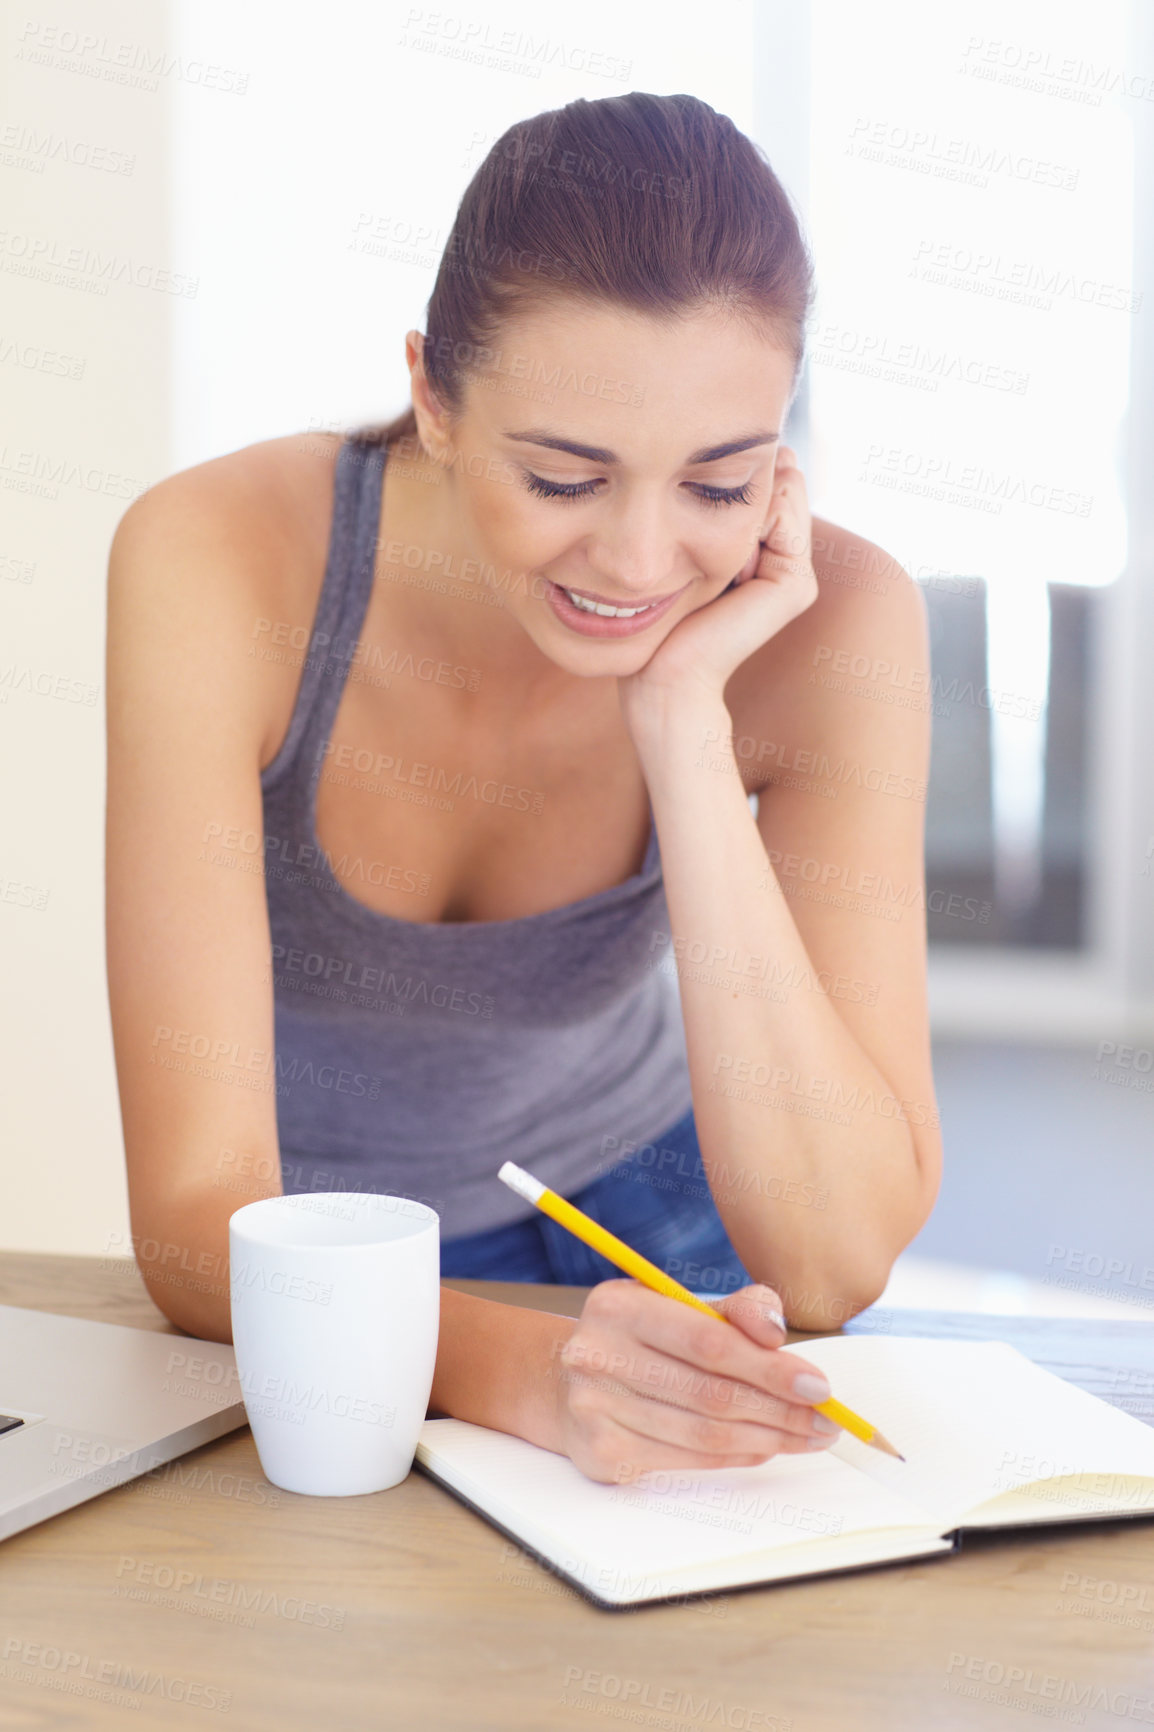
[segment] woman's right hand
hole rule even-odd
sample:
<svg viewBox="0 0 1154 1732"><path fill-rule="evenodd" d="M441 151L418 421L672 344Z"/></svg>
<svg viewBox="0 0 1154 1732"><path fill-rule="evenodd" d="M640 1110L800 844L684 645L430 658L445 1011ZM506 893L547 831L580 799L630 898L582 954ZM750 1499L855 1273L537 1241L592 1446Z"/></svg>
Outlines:
<svg viewBox="0 0 1154 1732"><path fill-rule="evenodd" d="M731 1468L757 1465L774 1455L828 1447L842 1431L813 1408L832 1392L816 1366L782 1348L781 1301L773 1289L757 1283L711 1304L732 1321L723 1322L626 1278L601 1282L590 1291L576 1328L554 1359L558 1421L564 1450L587 1476L601 1482L625 1484L648 1470L670 1468Z"/></svg>

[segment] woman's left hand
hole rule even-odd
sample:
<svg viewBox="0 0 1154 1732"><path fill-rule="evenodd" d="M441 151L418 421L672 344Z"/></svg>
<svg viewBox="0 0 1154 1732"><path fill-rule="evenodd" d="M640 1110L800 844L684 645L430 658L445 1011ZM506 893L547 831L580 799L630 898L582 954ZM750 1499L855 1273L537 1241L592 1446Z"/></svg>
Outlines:
<svg viewBox="0 0 1154 1732"><path fill-rule="evenodd" d="M778 451L769 510L761 539L728 589L681 620L638 673L619 679L620 694L627 721L641 718L649 699L679 693L706 693L713 702L721 700L727 681L738 666L817 599L818 588L812 562L811 519L804 479L790 447Z"/></svg>

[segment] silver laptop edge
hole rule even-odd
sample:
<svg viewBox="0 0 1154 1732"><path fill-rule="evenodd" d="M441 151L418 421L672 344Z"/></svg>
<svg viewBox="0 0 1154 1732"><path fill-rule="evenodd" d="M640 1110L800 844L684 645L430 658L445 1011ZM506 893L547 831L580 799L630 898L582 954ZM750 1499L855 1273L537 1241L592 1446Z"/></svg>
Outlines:
<svg viewBox="0 0 1154 1732"><path fill-rule="evenodd" d="M23 1422L0 1434L0 1540L152 1470L247 1423L233 1347L192 1337L0 1305L0 1411Z"/></svg>

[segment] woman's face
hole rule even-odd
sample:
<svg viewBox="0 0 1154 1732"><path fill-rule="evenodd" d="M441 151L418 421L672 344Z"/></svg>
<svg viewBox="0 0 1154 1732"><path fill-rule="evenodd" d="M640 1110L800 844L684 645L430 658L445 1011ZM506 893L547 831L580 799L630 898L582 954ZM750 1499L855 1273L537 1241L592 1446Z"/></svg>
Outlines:
<svg viewBox="0 0 1154 1732"><path fill-rule="evenodd" d="M572 674L622 676L639 670L684 616L710 603L743 571L752 572L767 522L777 448L792 386L793 356L744 324L719 312L695 314L665 325L639 313L562 302L507 324L488 371L469 374L462 418L441 427L460 533L472 556L492 567L507 609L542 653Z"/></svg>

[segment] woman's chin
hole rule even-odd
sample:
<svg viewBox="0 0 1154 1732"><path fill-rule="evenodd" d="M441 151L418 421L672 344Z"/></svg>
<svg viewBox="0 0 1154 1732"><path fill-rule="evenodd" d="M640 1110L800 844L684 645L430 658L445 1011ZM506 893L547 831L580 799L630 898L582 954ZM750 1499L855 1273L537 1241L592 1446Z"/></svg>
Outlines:
<svg viewBox="0 0 1154 1732"><path fill-rule="evenodd" d="M585 644L571 647L550 645L547 653L557 665L575 676L592 679L601 678L623 678L637 673L646 666L660 646L660 642L644 645L626 641L605 643L594 640Z"/></svg>

